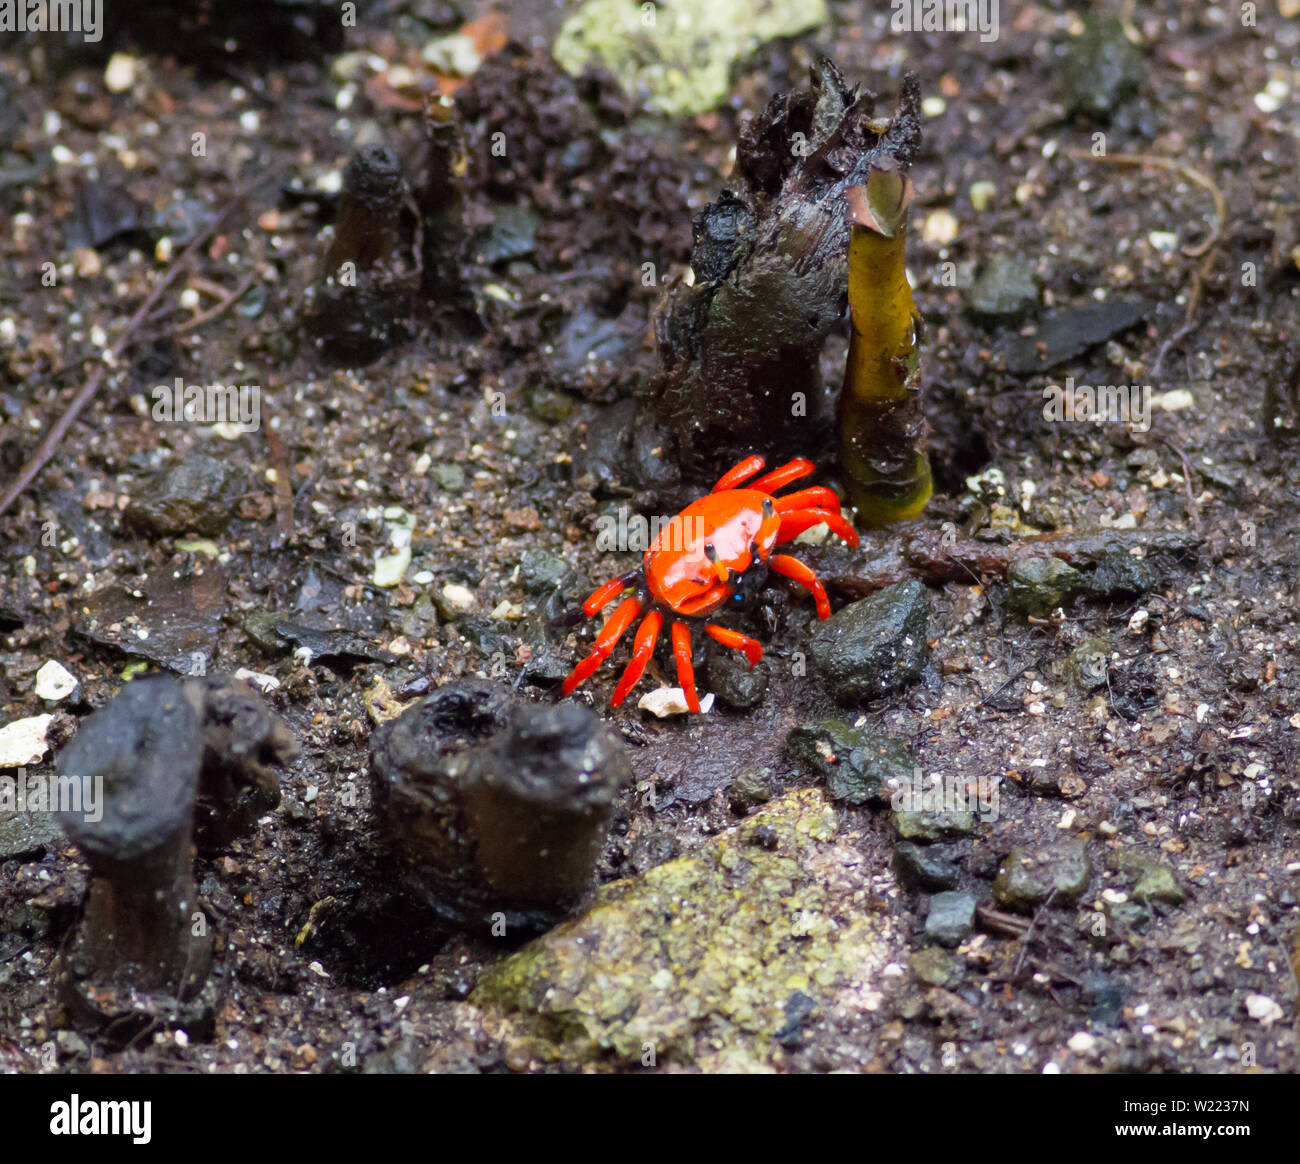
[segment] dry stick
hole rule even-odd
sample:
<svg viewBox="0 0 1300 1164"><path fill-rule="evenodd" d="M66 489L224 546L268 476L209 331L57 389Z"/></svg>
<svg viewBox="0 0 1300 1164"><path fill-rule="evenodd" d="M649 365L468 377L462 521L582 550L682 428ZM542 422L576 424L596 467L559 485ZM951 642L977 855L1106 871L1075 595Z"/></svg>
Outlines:
<svg viewBox="0 0 1300 1164"><path fill-rule="evenodd" d="M1030 945L1035 937L1035 931L1039 921L1051 904L1057 893L1055 886L1049 893L1039 909L1034 913L1024 934L1020 940L1021 944L1019 953L1013 973L1013 978L1018 978Z"/></svg>
<svg viewBox="0 0 1300 1164"><path fill-rule="evenodd" d="M1190 517L1194 527L1199 529L1200 525L1199 510L1193 493L1192 482L1192 471L1189 460L1181 448L1168 439L1162 436L1157 438L1179 457L1183 469L1184 487Z"/></svg>
<svg viewBox="0 0 1300 1164"><path fill-rule="evenodd" d="M208 226L187 245L170 269L159 279L129 321L109 352L92 371L86 382L47 434L35 453L20 471L17 477L0 498L0 515L4 514L14 502L36 478L51 458L56 448L81 413L97 394L105 378L110 364L114 364L133 341L137 330L157 304L162 295L188 265L189 261L220 227L243 196L238 195L228 202Z"/></svg>
<svg viewBox="0 0 1300 1164"><path fill-rule="evenodd" d="M223 295L219 302L180 325L172 332L173 336L179 336L204 325L218 318L243 297L258 279L258 272L254 269L247 274L234 289L228 292L223 288Z"/></svg>
<svg viewBox="0 0 1300 1164"><path fill-rule="evenodd" d="M293 534L294 518L294 506L290 478L290 464L282 441L272 422L272 418L266 417L265 437L272 466L276 473L273 496L276 524L276 544L281 545Z"/></svg>
<svg viewBox="0 0 1300 1164"><path fill-rule="evenodd" d="M1063 153L1072 158L1096 160L1103 163L1162 169L1174 172L1206 190L1210 194L1214 204L1216 220L1211 234L1194 247L1184 247L1182 252L1190 257L1197 257L1207 254L1219 240L1223 224L1226 220L1226 204L1222 194L1212 179L1202 172L1187 164L1161 155L1127 153L1096 155L1087 150L1070 147L1063 149Z"/></svg>

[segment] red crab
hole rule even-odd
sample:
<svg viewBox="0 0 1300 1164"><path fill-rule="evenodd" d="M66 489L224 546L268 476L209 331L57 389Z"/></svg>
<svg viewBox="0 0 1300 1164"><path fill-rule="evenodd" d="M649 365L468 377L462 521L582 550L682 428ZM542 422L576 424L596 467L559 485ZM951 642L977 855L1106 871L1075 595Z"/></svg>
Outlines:
<svg viewBox="0 0 1300 1164"><path fill-rule="evenodd" d="M611 706L619 707L646 669L667 613L673 616L671 638L678 679L691 712L701 711L694 681L690 628L683 618L705 618L730 603L739 604L763 587L769 570L792 579L813 593L819 618L826 619L831 612L826 592L814 573L795 558L771 551L810 527L823 523L850 545L858 545L858 534L842 515L838 498L828 487L809 487L779 498L772 493L814 472L814 464L798 458L756 479L766 460L755 454L738 463L720 479L709 494L691 503L659 532L639 568L604 583L587 598L581 609L590 618L634 584L637 595L625 597L596 637L592 650L565 679L562 691L567 696L599 668L637 616L650 606L635 636L632 655L611 698ZM762 648L755 638L706 622L704 629L720 645L745 652L752 668L762 658Z"/></svg>

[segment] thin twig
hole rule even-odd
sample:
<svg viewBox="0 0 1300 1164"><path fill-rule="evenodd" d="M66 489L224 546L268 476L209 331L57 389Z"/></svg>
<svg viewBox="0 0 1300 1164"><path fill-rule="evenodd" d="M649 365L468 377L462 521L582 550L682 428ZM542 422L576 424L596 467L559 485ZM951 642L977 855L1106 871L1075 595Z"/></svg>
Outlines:
<svg viewBox="0 0 1300 1164"><path fill-rule="evenodd" d="M1022 938L1019 954L1013 972L1013 978L1018 978L1031 943L1035 936L1036 928L1040 919L1051 905L1057 893L1055 886L1049 893L1039 909L1034 913Z"/></svg>
<svg viewBox="0 0 1300 1164"><path fill-rule="evenodd" d="M1192 490L1192 471L1189 460L1181 448L1167 438L1162 436L1157 438L1179 457L1183 470L1184 486L1189 513L1193 526L1199 529L1200 525L1199 510Z"/></svg>
<svg viewBox="0 0 1300 1164"><path fill-rule="evenodd" d="M51 428L33 456L23 467L0 499L1 516L36 478L52 457L55 450L81 413L97 394L105 379L110 366L115 365L122 354L133 341L136 331L153 310L163 294L187 267L190 260L219 228L243 197L242 193L229 201L208 225L188 244L171 267L158 280L126 325L107 355L92 371L86 382L63 413Z"/></svg>
<svg viewBox="0 0 1300 1164"><path fill-rule="evenodd" d="M1199 257L1208 253L1218 243L1226 216L1226 202L1220 190L1210 177L1186 163L1160 155L1127 153L1094 155L1089 150L1067 147L1061 151L1071 158L1097 161L1102 163L1161 169L1174 172L1206 190L1212 198L1216 217L1211 234L1194 246L1182 247L1183 253L1190 257Z"/></svg>
<svg viewBox="0 0 1300 1164"><path fill-rule="evenodd" d="M265 435L270 462L276 474L273 493L273 499L276 521L276 547L283 544L293 534L294 520L294 506L290 478L290 465L286 450L269 416L264 419Z"/></svg>
<svg viewBox="0 0 1300 1164"><path fill-rule="evenodd" d="M244 296L257 280L259 273L255 270L251 270L234 289L225 294L217 303L178 326L173 332L173 336L179 336L213 321L221 316Z"/></svg>

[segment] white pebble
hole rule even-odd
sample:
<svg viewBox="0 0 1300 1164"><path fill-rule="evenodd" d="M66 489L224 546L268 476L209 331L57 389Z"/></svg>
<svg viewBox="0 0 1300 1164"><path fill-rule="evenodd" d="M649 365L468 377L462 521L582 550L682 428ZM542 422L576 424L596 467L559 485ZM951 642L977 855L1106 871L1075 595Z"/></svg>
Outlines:
<svg viewBox="0 0 1300 1164"><path fill-rule="evenodd" d="M111 56L105 71L104 80L106 88L114 94L128 91L135 83L137 64L136 59L127 54L119 52Z"/></svg>
<svg viewBox="0 0 1300 1164"><path fill-rule="evenodd" d="M37 696L46 701L56 703L73 693L77 686L77 679L56 660L47 660L37 672L34 689Z"/></svg>
<svg viewBox="0 0 1300 1164"><path fill-rule="evenodd" d="M1154 398L1153 402L1156 407L1168 412L1185 410L1195 407L1195 397L1188 389L1178 389L1166 392Z"/></svg>
<svg viewBox="0 0 1300 1164"><path fill-rule="evenodd" d="M443 588L442 595L448 606L458 613L467 613L475 608L476 600L473 592L463 585L452 583Z"/></svg>

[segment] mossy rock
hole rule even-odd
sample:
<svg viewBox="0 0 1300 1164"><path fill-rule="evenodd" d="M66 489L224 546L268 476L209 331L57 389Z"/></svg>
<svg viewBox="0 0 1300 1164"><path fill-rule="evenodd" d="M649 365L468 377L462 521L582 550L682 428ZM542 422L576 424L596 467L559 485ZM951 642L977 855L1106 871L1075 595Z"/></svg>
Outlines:
<svg viewBox="0 0 1300 1164"><path fill-rule="evenodd" d="M823 1006L845 991L864 991L889 959L879 917L868 912L869 884L856 852L838 841L835 813L819 789L790 793L693 853L602 889L585 915L560 926L496 965L481 980L469 1001L504 1018L504 1037L512 1058L529 1057L573 1068L613 1070L641 1065L652 1049L655 1063L704 1070L765 1070L773 1068L787 1000L798 991Z"/></svg>

